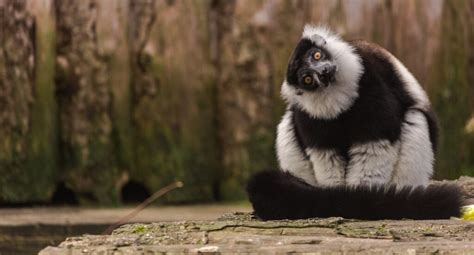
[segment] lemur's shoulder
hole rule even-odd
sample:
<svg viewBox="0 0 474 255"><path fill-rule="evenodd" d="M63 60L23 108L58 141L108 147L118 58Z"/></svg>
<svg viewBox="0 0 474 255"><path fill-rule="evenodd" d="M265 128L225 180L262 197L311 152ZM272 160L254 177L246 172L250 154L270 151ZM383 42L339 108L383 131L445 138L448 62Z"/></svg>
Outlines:
<svg viewBox="0 0 474 255"><path fill-rule="evenodd" d="M406 109L414 105L420 101L427 101L423 91L418 83L411 73L407 70L399 60L387 50L378 44L364 40L359 39L347 41L353 48L355 53L362 59L363 73L359 82L359 86L363 88L367 88L371 94L376 93L381 96L394 96L401 105Z"/></svg>
<svg viewBox="0 0 474 255"><path fill-rule="evenodd" d="M378 72L385 71L385 75L389 73L395 74L396 73L400 73L399 60L391 53L383 47L373 42L371 42L364 40L359 39L347 41L353 47L356 54L362 59L362 63L365 70L370 69Z"/></svg>
<svg viewBox="0 0 474 255"><path fill-rule="evenodd" d="M437 137L439 132L438 121L430 105L428 97L416 79L398 59L386 49L375 43L360 39L356 39L347 41L354 49L355 53L359 55L362 60L364 71L360 82L362 86L367 83L374 80L371 74L376 74L382 76L393 92L404 106L405 111L409 108L414 108L420 110L425 116L428 122L430 139L433 151L436 151L438 141Z"/></svg>
<svg viewBox="0 0 474 255"><path fill-rule="evenodd" d="M373 42L368 41L361 39L356 39L352 40L347 41L356 51L361 57L377 57L377 58L389 60L389 59L394 56L387 50L383 47Z"/></svg>

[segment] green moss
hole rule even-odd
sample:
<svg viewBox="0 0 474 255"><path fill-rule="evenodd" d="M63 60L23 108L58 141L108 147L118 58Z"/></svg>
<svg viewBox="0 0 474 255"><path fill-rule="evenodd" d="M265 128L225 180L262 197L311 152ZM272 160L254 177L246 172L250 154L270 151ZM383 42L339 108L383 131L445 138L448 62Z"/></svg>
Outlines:
<svg viewBox="0 0 474 255"><path fill-rule="evenodd" d="M111 87L113 97L112 114L113 123L112 136L113 141L111 143L115 145L114 152L116 155L116 163L121 172L133 168L133 136L129 134L132 132L131 111L131 95L129 79L130 79L130 64L128 59L126 56L128 52L120 48L117 53L112 55L108 61L109 71L112 86Z"/></svg>
<svg viewBox="0 0 474 255"><path fill-rule="evenodd" d="M142 97L133 106L133 116L134 166L131 172L131 178L144 182L149 189L153 192L174 181L178 180L184 182L184 188L172 192L163 197L159 202L185 202L208 201L213 199L212 185L215 172L215 151L213 142L215 131L213 127L212 96L210 87L204 84L210 84L205 77L197 81L204 83L188 85L185 75L181 74L179 68L170 68L166 73L162 64L158 58L150 58L145 62L150 66L143 68L149 72L144 74L150 76L156 86L156 94Z"/></svg>
<svg viewBox="0 0 474 255"><path fill-rule="evenodd" d="M230 200L232 201L246 199L247 197L245 190L245 186L248 179L253 173L266 169L276 169L277 165L275 151L275 134L273 129L267 129L261 128L251 134L241 150L241 155L239 165L234 167L239 168L234 171L240 174L237 176L227 176L221 186L222 196L223 200Z"/></svg>
<svg viewBox="0 0 474 255"><path fill-rule="evenodd" d="M139 224L135 224L137 225L133 225L133 228L131 232L134 234L143 234L147 232L148 230L148 229L147 225Z"/></svg>
<svg viewBox="0 0 474 255"><path fill-rule="evenodd" d="M1 200L14 202L48 201L56 184L57 174L57 113L54 93L55 89L54 84L54 60L55 54L54 50L55 34L50 23L44 22L37 27L36 42L36 55L34 89L34 100L31 109L31 123L27 137L27 141L25 150L20 152L12 152L12 154L3 154L0 164L0 169L2 169L2 176L0 180L1 192ZM14 141L7 139L3 139L3 141L13 143ZM14 139L24 139L24 137L18 137Z"/></svg>

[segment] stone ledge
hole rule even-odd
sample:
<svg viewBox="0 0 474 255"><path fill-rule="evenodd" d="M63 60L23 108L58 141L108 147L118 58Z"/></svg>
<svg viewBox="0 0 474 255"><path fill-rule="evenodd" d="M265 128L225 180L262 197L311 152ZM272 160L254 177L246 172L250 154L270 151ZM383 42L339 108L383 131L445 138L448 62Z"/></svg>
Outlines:
<svg viewBox="0 0 474 255"><path fill-rule="evenodd" d="M47 245L57 245L69 236L79 236L86 233L91 234L98 234L102 233L110 226L135 209L133 208L86 208L64 207L38 207L34 208L4 208L0 209L0 254L36 254ZM224 213L235 211L252 211L248 205L194 205L192 206L168 206L150 207L131 219L128 223L146 223L170 221L185 220L214 220Z"/></svg>
<svg viewBox="0 0 474 255"><path fill-rule="evenodd" d="M130 224L121 226L110 235L87 235L68 238L58 246L45 248L39 253L44 255L61 254L111 254L116 252L120 254L169 253L271 253L316 252L323 254L423 254L474 254L474 221L465 221L457 219L445 220L426 220L422 221L406 220L361 221L340 218L270 221L265 222L254 219L251 213L235 213L226 215L216 220L159 222L147 224ZM453 181L433 181L434 185L449 182L458 184L462 189L467 199L474 199L474 177L462 177Z"/></svg>
<svg viewBox="0 0 474 255"><path fill-rule="evenodd" d="M395 221L391 220L377 221L362 221L337 218L299 220L293 221L284 220L263 222L255 219L249 213L235 213L227 215L215 221L187 221L144 224L130 224L122 226L114 231L111 235L87 235L79 237L71 237L56 247L48 247L42 250L40 254L44 255L57 254L107 254L115 252L122 254L164 253L214 253L218 252L231 253L259 253L263 252L278 253L300 252L341 253L368 254L409 254L422 253L451 254L474 254L474 222L453 219L449 220L431 220L419 221L409 220Z"/></svg>

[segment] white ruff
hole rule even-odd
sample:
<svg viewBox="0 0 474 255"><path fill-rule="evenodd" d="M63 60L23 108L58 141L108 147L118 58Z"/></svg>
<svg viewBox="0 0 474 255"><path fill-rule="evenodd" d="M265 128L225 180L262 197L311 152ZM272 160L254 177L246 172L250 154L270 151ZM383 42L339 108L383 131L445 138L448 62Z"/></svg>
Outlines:
<svg viewBox="0 0 474 255"><path fill-rule="evenodd" d="M312 148L314 149L306 149L306 152L309 156L313 167L316 180L319 186L335 186L344 184L344 175L345 163L343 159L333 150L324 150L318 149Z"/></svg>
<svg viewBox="0 0 474 255"><path fill-rule="evenodd" d="M433 171L434 155L429 136L429 131L426 118L419 110L409 110L405 116L405 121L402 126L400 154L391 181L391 183L395 184L400 187L405 186L427 186L432 175Z"/></svg>
<svg viewBox="0 0 474 255"><path fill-rule="evenodd" d="M276 148L278 160L280 167L283 171L287 171L291 173L295 176L300 178L307 182L307 183L316 186L316 181L312 167L311 162L307 159L298 145L294 131L294 127L292 121L292 112L287 110L280 123L277 129L277 133Z"/></svg>
<svg viewBox="0 0 474 255"><path fill-rule="evenodd" d="M358 96L358 83L363 72L362 60L355 52L352 46L342 40L338 35L333 33L325 27L318 26L306 25L302 37L312 40L312 36L316 34L322 36L326 41L325 48L330 54L336 63L338 67L335 78L335 82L330 84L328 88L321 88L312 92L306 91L300 96L296 95L296 89L288 84L286 79L282 86L282 97L289 103L298 106L309 114L314 118L325 119L334 119L342 112L350 108Z"/></svg>
<svg viewBox="0 0 474 255"><path fill-rule="evenodd" d="M350 160L347 169L346 181L348 185L360 186L359 185L369 186L378 184L383 185L388 184L397 161L399 150L399 143L392 144L387 140L380 140L382 141L371 142L352 146L349 151Z"/></svg>

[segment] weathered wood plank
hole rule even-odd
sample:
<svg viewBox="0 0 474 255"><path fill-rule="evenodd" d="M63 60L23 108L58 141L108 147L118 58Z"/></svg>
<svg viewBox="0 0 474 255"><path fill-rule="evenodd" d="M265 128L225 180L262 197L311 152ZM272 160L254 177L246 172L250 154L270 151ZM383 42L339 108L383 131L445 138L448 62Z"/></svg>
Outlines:
<svg viewBox="0 0 474 255"><path fill-rule="evenodd" d="M50 196L55 184L56 169L55 130L55 109L53 77L54 55L53 45L54 35L54 24L53 19L49 12L51 7L48 1L35 2L20 0L0 1L0 138L0 201L10 203L34 202L47 200ZM37 169L40 164L42 169Z"/></svg>
<svg viewBox="0 0 474 255"><path fill-rule="evenodd" d="M111 116L112 108L111 86L108 66L106 57L101 50L98 44L98 3L94 0L83 1L79 0L55 1L57 39L56 46L57 55L56 60L56 83L59 114L60 150L61 157L60 166L63 172L62 176L77 194L82 203L98 202L105 204L112 204L118 201L117 191L115 183L118 174L112 136L113 124Z"/></svg>
<svg viewBox="0 0 474 255"><path fill-rule="evenodd" d="M185 185L179 192L173 192L165 197L164 201L195 201L212 200L215 195L213 188L217 173L216 164L214 135L215 131L213 109L213 71L209 55L208 22L208 1L130 1L128 38L130 49L131 83L131 117L133 133L133 166L130 170L130 178L143 183L151 190L155 191L174 180L184 181Z"/></svg>

